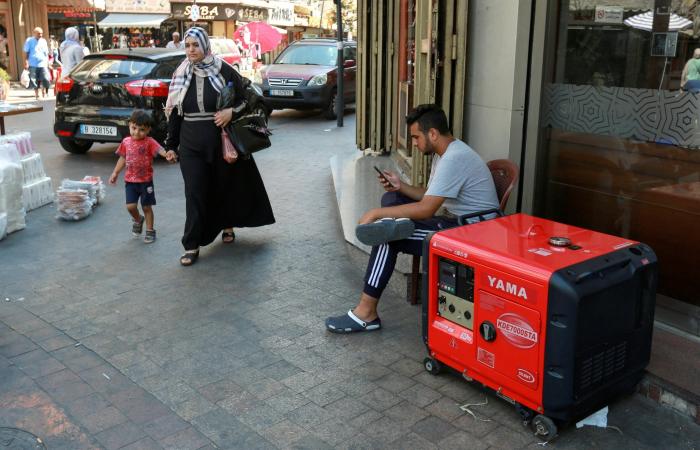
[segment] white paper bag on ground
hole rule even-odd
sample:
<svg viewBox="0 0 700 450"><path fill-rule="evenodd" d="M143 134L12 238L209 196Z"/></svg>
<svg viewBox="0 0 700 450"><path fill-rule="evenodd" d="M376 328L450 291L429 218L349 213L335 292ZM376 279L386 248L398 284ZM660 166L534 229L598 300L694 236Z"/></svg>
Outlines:
<svg viewBox="0 0 700 450"><path fill-rule="evenodd" d="M53 188L50 177L44 177L23 186L23 204L26 211L28 212L50 203L54 200Z"/></svg>
<svg viewBox="0 0 700 450"><path fill-rule="evenodd" d="M576 423L576 427L580 428L586 425L605 428L607 427L607 422L608 408L607 406L602 409L596 412Z"/></svg>

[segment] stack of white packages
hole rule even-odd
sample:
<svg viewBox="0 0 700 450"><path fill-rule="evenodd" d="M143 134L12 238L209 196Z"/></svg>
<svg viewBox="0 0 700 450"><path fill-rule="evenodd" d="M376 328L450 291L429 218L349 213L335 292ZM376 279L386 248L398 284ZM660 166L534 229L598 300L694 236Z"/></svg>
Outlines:
<svg viewBox="0 0 700 450"><path fill-rule="evenodd" d="M94 183L87 181L82 181L66 179L63 179L61 185L61 189L68 190L85 190L89 195L90 200L93 206L97 204L98 202L97 196L98 186Z"/></svg>
<svg viewBox="0 0 700 450"><path fill-rule="evenodd" d="M0 136L0 144L15 144L19 153L20 157L24 157L24 156L34 152L34 148L31 139L31 133L27 132L19 132L6 135Z"/></svg>
<svg viewBox="0 0 700 450"><path fill-rule="evenodd" d="M31 153L22 157L21 161L24 174L23 197L23 203L26 211L30 211L50 203L54 200L51 178L47 177L45 173L40 154L36 153Z"/></svg>
<svg viewBox="0 0 700 450"><path fill-rule="evenodd" d="M64 179L56 194L57 200L57 218L75 221L84 219L91 214L93 207L98 203L98 184L91 181L80 181Z"/></svg>
<svg viewBox="0 0 700 450"><path fill-rule="evenodd" d="M25 210L22 203L22 195L23 175L19 152L16 145L13 143L0 144L0 239L4 238L5 235L25 228L26 224L25 219Z"/></svg>
<svg viewBox="0 0 700 450"><path fill-rule="evenodd" d="M82 220L91 214L93 205L89 192L83 189L67 189L62 187L56 192L57 210L57 218L72 221Z"/></svg>
<svg viewBox="0 0 700 450"><path fill-rule="evenodd" d="M82 181L83 182L89 183L94 185L96 201L95 205L100 204L105 200L106 194L105 186L100 176L85 176Z"/></svg>

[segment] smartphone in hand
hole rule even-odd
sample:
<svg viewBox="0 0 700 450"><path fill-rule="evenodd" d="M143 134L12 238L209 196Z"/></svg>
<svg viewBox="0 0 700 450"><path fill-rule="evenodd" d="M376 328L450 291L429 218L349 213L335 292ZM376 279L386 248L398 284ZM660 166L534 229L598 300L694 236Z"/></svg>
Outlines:
<svg viewBox="0 0 700 450"><path fill-rule="evenodd" d="M374 168L379 174L382 179L388 183L389 183L390 186L395 187L393 183L387 179L384 173L375 165Z"/></svg>

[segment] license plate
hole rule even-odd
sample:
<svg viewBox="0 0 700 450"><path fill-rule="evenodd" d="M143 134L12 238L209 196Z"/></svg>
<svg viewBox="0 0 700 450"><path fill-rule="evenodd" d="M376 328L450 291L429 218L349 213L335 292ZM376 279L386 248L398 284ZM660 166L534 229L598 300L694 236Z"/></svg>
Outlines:
<svg viewBox="0 0 700 450"><path fill-rule="evenodd" d="M294 96L294 92L293 90L289 90L271 89L270 91L270 95L273 96L286 96L290 97Z"/></svg>
<svg viewBox="0 0 700 450"><path fill-rule="evenodd" d="M113 126L109 126L91 125L82 124L80 127L81 134L91 135L110 136L117 136L117 128Z"/></svg>

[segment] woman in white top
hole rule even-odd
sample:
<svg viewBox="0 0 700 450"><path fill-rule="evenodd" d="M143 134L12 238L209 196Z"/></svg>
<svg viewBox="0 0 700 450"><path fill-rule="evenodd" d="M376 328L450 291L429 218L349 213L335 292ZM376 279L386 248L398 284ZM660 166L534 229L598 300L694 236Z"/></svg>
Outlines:
<svg viewBox="0 0 700 450"><path fill-rule="evenodd" d="M61 44L59 49L62 66L62 76L66 76L84 57L83 48L80 43L78 30L73 27L68 27L65 32L65 39Z"/></svg>

